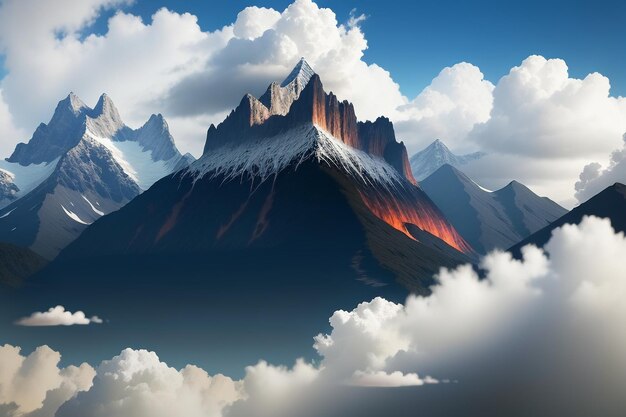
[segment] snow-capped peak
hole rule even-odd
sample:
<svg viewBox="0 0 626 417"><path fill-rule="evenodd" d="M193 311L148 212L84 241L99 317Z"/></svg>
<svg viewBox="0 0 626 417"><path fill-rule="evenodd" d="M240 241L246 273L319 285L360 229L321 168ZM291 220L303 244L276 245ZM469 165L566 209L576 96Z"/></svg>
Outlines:
<svg viewBox="0 0 626 417"><path fill-rule="evenodd" d="M421 151L413 155L410 159L410 164L415 178L420 181L426 178L442 166L448 164L456 168L458 168L474 160L476 160L484 156L484 153L480 152L464 155L456 155L439 139L437 139Z"/></svg>
<svg viewBox="0 0 626 417"><path fill-rule="evenodd" d="M293 128L271 137L259 138L242 143L226 145L213 149L190 166L189 173L197 179L207 176L209 178L222 177L227 180L239 177L253 178L262 182L277 175L289 166L297 167L306 160L313 159L341 169L363 184L377 184L389 190L404 187L408 182L400 175L398 171L381 158L374 157L363 151L351 147L313 123L307 123Z"/></svg>
<svg viewBox="0 0 626 417"><path fill-rule="evenodd" d="M62 100L59 104L59 106L63 105L65 108L69 108L73 113L78 114L89 107L76 95L72 92L70 92L66 99Z"/></svg>
<svg viewBox="0 0 626 417"><path fill-rule="evenodd" d="M308 82L315 73L307 62L304 57L302 57L285 80L281 83L281 87L285 87L294 81L298 83L302 89Z"/></svg>
<svg viewBox="0 0 626 417"><path fill-rule="evenodd" d="M93 117L98 117L102 116L110 118L109 119L121 122L121 118L117 109L110 97L105 93L100 96L98 101L96 105L93 110Z"/></svg>

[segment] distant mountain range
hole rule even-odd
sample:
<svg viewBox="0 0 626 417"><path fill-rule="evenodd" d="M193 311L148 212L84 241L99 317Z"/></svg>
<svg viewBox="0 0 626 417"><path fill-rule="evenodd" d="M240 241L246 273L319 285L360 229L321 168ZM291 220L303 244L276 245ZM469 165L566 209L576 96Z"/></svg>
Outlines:
<svg viewBox="0 0 626 417"><path fill-rule="evenodd" d="M103 94L93 109L84 104L75 94L71 93L59 103L49 123L39 125L29 142L18 144L10 157L0 163L0 233L0 241L10 242L23 247L28 247L50 260L90 224L100 217L120 208L162 177L189 164L194 159L189 155L181 155L175 145L166 122L161 115L153 115L141 128L134 130L125 125L111 99Z"/></svg>
<svg viewBox="0 0 626 417"><path fill-rule="evenodd" d="M476 254L416 183L411 172L405 146L396 140L391 121L382 117L373 122L358 122L352 104L324 91L321 80L303 59L282 83L272 83L259 100L248 93L221 124L209 127L203 156L188 169L165 177L122 209L97 221L61 253L55 263L56 268L69 268L71 275L78 259L88 264L88 268L124 265L135 272L145 270L146 263L158 262L157 258L175 259L184 271L203 271L214 278L229 273L216 267L223 259L235 257L240 263L265 265L259 272L264 280L276 279L276 275L298 276L303 270L318 271L319 279L356 280L367 286L383 286L396 282L412 291L425 292L432 281L432 275L442 266L452 266L472 259Z"/></svg>
<svg viewBox="0 0 626 417"><path fill-rule="evenodd" d="M427 147L421 151L413 155L410 159L410 164L414 177L419 181L421 181L429 176L442 166L447 164L457 168L460 168L472 161L482 158L486 154L482 152L477 152L465 155L454 155L449 149L441 140L437 139Z"/></svg>
<svg viewBox="0 0 626 417"><path fill-rule="evenodd" d="M528 244L533 244L539 247L543 247L550 239L553 230L566 224L579 224L584 216L595 216L603 218L608 218L616 232L622 232L626 233L626 185L619 183L615 183L590 199L576 207L553 222L549 225L534 233L511 247L510 250L516 257L520 257L522 247Z"/></svg>
<svg viewBox="0 0 626 417"><path fill-rule="evenodd" d="M448 219L477 252L484 254L495 248L506 249L533 233L546 226L566 213L565 209L546 197L539 197L521 183L512 180L505 188L492 192L485 190L453 166L445 164L420 183L422 188L442 211Z"/></svg>

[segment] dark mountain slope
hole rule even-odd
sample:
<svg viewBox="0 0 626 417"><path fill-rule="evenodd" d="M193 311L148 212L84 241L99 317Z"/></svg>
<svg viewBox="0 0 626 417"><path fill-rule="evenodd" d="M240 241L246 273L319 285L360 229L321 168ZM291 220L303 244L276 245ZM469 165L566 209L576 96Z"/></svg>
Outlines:
<svg viewBox="0 0 626 417"><path fill-rule="evenodd" d="M522 184L514 181L503 188L494 192L487 191L479 186L459 170L446 164L420 183L422 188L437 205L460 233L477 251L484 254L495 248L505 249L558 218L566 212L566 210L545 197L539 197Z"/></svg>
<svg viewBox="0 0 626 417"><path fill-rule="evenodd" d="M566 224L579 224L584 216L594 216L610 219L613 228L619 232L626 232L626 185L619 183L615 183L587 201L576 207L569 212L547 226L529 236L509 249L515 256L519 257L521 248L529 243L541 247L547 243L551 236L553 230Z"/></svg>

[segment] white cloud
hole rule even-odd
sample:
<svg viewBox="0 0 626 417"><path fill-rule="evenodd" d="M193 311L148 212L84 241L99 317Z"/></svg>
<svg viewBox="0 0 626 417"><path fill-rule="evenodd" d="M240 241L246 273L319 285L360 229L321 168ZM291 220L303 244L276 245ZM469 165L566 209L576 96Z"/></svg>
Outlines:
<svg viewBox="0 0 626 417"><path fill-rule="evenodd" d="M274 27L282 15L273 9L261 7L251 6L241 11L237 16L237 18L233 26L233 34L237 37L243 39L254 39L259 37L267 30Z"/></svg>
<svg viewBox="0 0 626 417"><path fill-rule="evenodd" d="M0 404L12 404L13 407L6 407L16 416L28 415L30 417L52 417L60 405L72 398L77 392L88 390L95 374L95 370L87 364L83 364L78 367L74 366L63 368L58 367L61 355L46 346L41 346L27 356L21 355L20 348L8 345L0 346Z"/></svg>
<svg viewBox="0 0 626 417"><path fill-rule="evenodd" d="M598 193L617 182L626 183L626 133L623 137L624 143L622 148L611 153L610 162L606 168L602 170L602 165L596 162L586 165L579 176L579 181L575 184L576 196L579 202L584 202Z"/></svg>
<svg viewBox="0 0 626 417"><path fill-rule="evenodd" d="M463 61L451 67L444 68L422 92L408 104L400 107L400 112L396 119L396 129L399 137L403 139L412 151L417 151L428 145L435 139L440 139L457 152L472 150L473 144L466 142L467 135L477 123L482 123L489 120L491 110L493 106L493 84L485 79L479 68Z"/></svg>
<svg viewBox="0 0 626 417"><path fill-rule="evenodd" d="M211 377L202 369L189 365L180 371L169 367L159 359L155 353L142 350L125 349L121 354L108 361L104 361L98 368L92 389L61 407L57 413L56 417L111 417L115 416L152 417L171 417L176 416L199 417L221 416L221 410L241 397L241 384L221 375Z"/></svg>
<svg viewBox="0 0 626 417"><path fill-rule="evenodd" d="M479 182L490 188L498 188L512 179L518 180L543 194L571 205L573 186L583 167L593 161L605 161L610 151L617 148L626 129L626 98L610 96L610 84L607 78L597 73L588 74L584 79L570 78L566 63L560 59L546 59L540 56L531 56L500 79L493 93L494 103L489 120L476 126L468 135L468 140L476 144L480 149L494 155L491 159L477 160L464 170Z"/></svg>
<svg viewBox="0 0 626 417"><path fill-rule="evenodd" d="M428 383L439 383L436 379L429 377L422 379L415 373L409 373L405 374L399 371L390 372L390 373L382 371L370 372L356 371L353 376L351 383L357 386L370 387L392 387L415 386L419 386Z"/></svg>
<svg viewBox="0 0 626 417"><path fill-rule="evenodd" d="M453 270L442 270L430 296L410 296L404 305L377 298L350 311L338 311L330 318L332 332L316 337L315 346L322 360L317 365L298 360L292 368L270 365L263 361L246 369L245 377L239 382L223 376L210 377L201 369L187 365L181 372L167 366L154 353L125 349L120 355L99 365L92 389L71 398L57 412L56 417L154 416L285 416L406 415L407 410L418 410L430 416L485 415L485 406L492 415L516 415L621 416L626 407L623 389L626 383L626 364L623 360L626 342L623 324L626 319L626 263L626 239L623 233L615 233L608 220L588 217L579 225L568 225L556 230L544 250L528 245L523 251L523 260L515 260L506 252L493 252L482 260L483 279L468 264ZM16 381L16 348L4 347L4 363L0 352L0 403L15 403L30 410L42 404L45 390L29 392L25 400L19 383L7 384L3 381ZM40 347L53 358L28 367L35 376L40 372L53 377L36 376L43 386L58 386L55 368L59 354Z"/></svg>
<svg viewBox="0 0 626 417"><path fill-rule="evenodd" d="M16 140L22 139L27 135L24 131L16 127L12 116L3 96L2 90L0 88L0 152L2 155L6 155L13 151Z"/></svg>
<svg viewBox="0 0 626 417"><path fill-rule="evenodd" d="M53 326L86 325L93 323L101 324L104 321L97 316L89 318L81 311L72 312L66 311L64 307L59 305L55 307L50 308L45 312L33 312L30 316L19 319L15 323L16 325L25 326Z"/></svg>

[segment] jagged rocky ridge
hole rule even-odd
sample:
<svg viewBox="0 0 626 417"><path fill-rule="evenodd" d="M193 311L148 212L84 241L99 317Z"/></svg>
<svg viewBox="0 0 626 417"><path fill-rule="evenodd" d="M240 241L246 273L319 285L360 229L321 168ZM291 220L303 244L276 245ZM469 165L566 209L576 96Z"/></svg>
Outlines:
<svg viewBox="0 0 626 417"><path fill-rule="evenodd" d="M232 146L275 136L308 123L313 125L352 148L363 151L371 156L382 158L408 180L416 184L411 171L405 146L402 142L397 142L392 124L386 117L380 117L375 121L358 122L352 104L346 101L340 101L333 93L327 94L318 75L313 73L305 61L301 61L294 70L304 71L304 75L296 76L292 74L280 85L273 83L259 100L247 93L238 106L217 128L213 124L208 129L204 154L224 146ZM306 80L306 86L301 86Z"/></svg>
<svg viewBox="0 0 626 417"><path fill-rule="evenodd" d="M145 260L166 254L176 257L189 276L204 272L210 277L226 273L213 267L206 271L198 265L220 263L223 258L233 256L240 262L263 262L263 274L295 273L303 268L333 277L340 266L367 285L387 285L395 281L414 291L425 292L439 266L452 266L473 258L474 252L414 181L410 173L404 145L396 141L391 123L382 117L375 122L357 123L352 105L324 92L319 76L310 73L308 65L302 60L285 82L271 84L263 99L267 105L249 95L220 125L209 129L204 155L188 169L164 178L124 208L95 223L61 254L55 264L58 269L82 259L124 260L130 270L142 271Z"/></svg>
<svg viewBox="0 0 626 417"><path fill-rule="evenodd" d="M30 248L48 259L52 258L96 219L121 207L151 185L156 180L189 162L189 157L180 155L174 144L166 122L161 115L154 115L139 129L132 129L125 125L111 99L103 94L93 109L84 104L75 94L71 93L59 103L49 123L39 125L29 142L18 144L13 154L0 164L0 170L11 179L18 196L0 211L0 240Z"/></svg>

